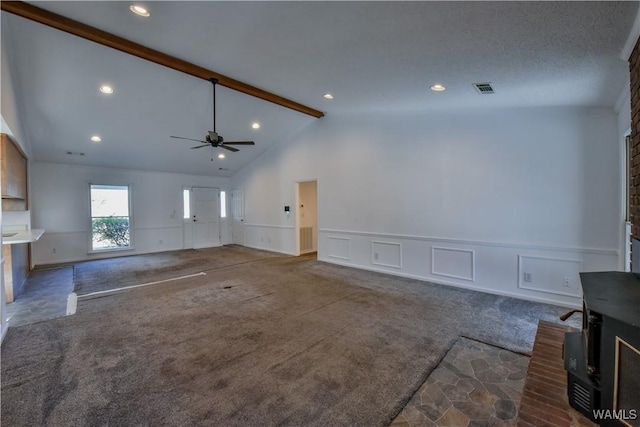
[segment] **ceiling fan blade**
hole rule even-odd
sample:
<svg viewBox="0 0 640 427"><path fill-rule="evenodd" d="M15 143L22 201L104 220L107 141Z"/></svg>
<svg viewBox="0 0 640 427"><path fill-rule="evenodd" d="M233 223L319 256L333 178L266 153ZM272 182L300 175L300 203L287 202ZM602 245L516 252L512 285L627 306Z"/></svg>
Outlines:
<svg viewBox="0 0 640 427"><path fill-rule="evenodd" d="M254 145L256 144L252 141L228 141L230 142L225 141L224 144L227 145Z"/></svg>
<svg viewBox="0 0 640 427"><path fill-rule="evenodd" d="M182 137L176 136L169 136L172 138L178 139L189 140L198 142L207 143L206 141L199 140L195 139Z"/></svg>
<svg viewBox="0 0 640 427"><path fill-rule="evenodd" d="M239 150L233 147L229 147L225 145L219 145L217 146L225 149L226 149L230 151L235 152L239 151Z"/></svg>
<svg viewBox="0 0 640 427"><path fill-rule="evenodd" d="M191 148L191 149L195 149L207 147L210 144L205 144L207 145L203 145L192 147Z"/></svg>

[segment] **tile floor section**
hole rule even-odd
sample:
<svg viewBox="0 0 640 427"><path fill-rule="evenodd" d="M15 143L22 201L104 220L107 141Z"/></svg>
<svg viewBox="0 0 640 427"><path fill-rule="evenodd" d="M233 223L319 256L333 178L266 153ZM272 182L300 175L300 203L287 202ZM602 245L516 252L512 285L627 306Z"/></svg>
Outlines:
<svg viewBox="0 0 640 427"><path fill-rule="evenodd" d="M492 426L515 426L517 413L530 359L528 356L515 353L466 338L460 338L455 344L397 417L391 423L390 427L444 426L467 427Z"/></svg>
<svg viewBox="0 0 640 427"><path fill-rule="evenodd" d="M18 295L14 302L7 304L6 309L10 327L22 325L55 318L65 316L67 312L67 297L73 290L73 266L65 267L32 271L27 278L24 291Z"/></svg>

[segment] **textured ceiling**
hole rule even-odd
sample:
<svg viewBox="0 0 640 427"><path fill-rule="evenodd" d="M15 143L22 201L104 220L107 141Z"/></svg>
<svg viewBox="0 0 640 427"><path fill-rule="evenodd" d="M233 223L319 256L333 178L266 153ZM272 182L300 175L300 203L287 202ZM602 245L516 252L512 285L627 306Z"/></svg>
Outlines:
<svg viewBox="0 0 640 427"><path fill-rule="evenodd" d="M637 13L638 2L261 2L146 2L152 17L144 19L129 13L127 2L30 2L35 5L107 31L331 114L376 111L428 111L432 109L546 106L613 106L627 82L627 64L619 57ZM188 150L190 143L167 138L172 135L201 138L211 126L211 84L3 12L2 33L35 160L229 176L271 147L317 119L224 88L218 87L218 130L227 140L254 139L258 145L210 162L208 149ZM497 92L491 95L478 95L471 84L491 81ZM101 82L113 83L116 92L108 98L96 91ZM437 94L427 89L433 82L445 84L447 91ZM87 139L97 132L104 142L92 145ZM84 157L67 157L66 151L86 152ZM250 128L251 121L259 121L263 127L256 132ZM335 94L332 102L321 98L326 91Z"/></svg>

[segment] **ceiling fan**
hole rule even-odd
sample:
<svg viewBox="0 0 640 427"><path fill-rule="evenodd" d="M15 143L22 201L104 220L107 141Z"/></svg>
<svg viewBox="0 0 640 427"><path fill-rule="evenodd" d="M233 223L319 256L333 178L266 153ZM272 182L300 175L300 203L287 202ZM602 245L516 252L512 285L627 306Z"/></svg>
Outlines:
<svg viewBox="0 0 640 427"><path fill-rule="evenodd" d="M190 148L193 149L197 149L209 146L213 148L218 147L234 152L240 151L236 148L229 145L255 145L254 141L224 141L223 137L216 132L216 85L219 79L211 78L209 80L213 86L213 131L209 130L204 140L195 139L176 136L171 136L171 138L182 139L200 142L204 145L200 145Z"/></svg>

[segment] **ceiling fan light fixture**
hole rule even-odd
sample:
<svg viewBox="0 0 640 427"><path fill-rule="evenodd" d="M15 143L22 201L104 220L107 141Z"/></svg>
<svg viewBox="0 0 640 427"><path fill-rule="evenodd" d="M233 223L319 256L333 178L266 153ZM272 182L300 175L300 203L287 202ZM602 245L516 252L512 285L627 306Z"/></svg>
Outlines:
<svg viewBox="0 0 640 427"><path fill-rule="evenodd" d="M235 145L255 145L254 141L225 141L223 137L216 132L216 85L219 81L213 77L209 79L213 86L213 130L208 131L204 138L205 140L196 139L177 136L170 136L173 138L196 141L196 142L200 142L204 145L192 146L191 149L197 149L209 146L213 148L222 148L232 152L236 152L240 150L232 146ZM220 154L218 158L224 158L224 155ZM213 157L210 158L213 162ZM211 153L213 154L213 149Z"/></svg>
<svg viewBox="0 0 640 427"><path fill-rule="evenodd" d="M261 125L259 124L261 123L256 122L252 123L251 127L254 129L260 129Z"/></svg>
<svg viewBox="0 0 640 427"><path fill-rule="evenodd" d="M101 142L102 140L100 136L96 135L95 135L90 138L92 140L90 141L97 142Z"/></svg>
<svg viewBox="0 0 640 427"><path fill-rule="evenodd" d="M323 95L324 98L330 100L334 98L332 94L331 93L327 93Z"/></svg>
<svg viewBox="0 0 640 427"><path fill-rule="evenodd" d="M129 8L131 12L132 12L137 15L144 17L149 17L150 15L149 11L145 8L141 6L132 4Z"/></svg>
<svg viewBox="0 0 640 427"><path fill-rule="evenodd" d="M105 94L111 94L114 92L113 87L112 87L108 85L101 85L99 88L100 92L104 93Z"/></svg>
<svg viewBox="0 0 640 427"><path fill-rule="evenodd" d="M433 91L437 92L441 92L446 90L445 86L444 86L440 84L435 84L430 87L430 89Z"/></svg>
<svg viewBox="0 0 640 427"><path fill-rule="evenodd" d="M220 159L224 159L226 157L225 154L221 153L216 156Z"/></svg>

